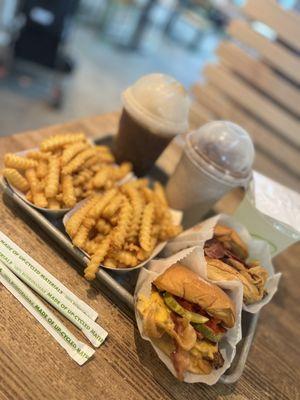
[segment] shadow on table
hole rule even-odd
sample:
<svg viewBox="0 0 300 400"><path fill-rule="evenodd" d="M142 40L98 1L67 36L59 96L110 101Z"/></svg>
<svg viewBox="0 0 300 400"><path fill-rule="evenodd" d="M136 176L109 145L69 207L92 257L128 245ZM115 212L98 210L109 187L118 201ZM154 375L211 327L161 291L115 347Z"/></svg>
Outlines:
<svg viewBox="0 0 300 400"><path fill-rule="evenodd" d="M199 398L201 398L201 394L209 394L211 400L218 399L220 395L227 395L233 393L235 389L235 384L229 385L218 383L213 386L209 386L204 384L190 384L181 382L176 379L158 357L150 343L141 338L138 330L135 330L135 343L138 356L141 363L151 374L157 383L158 383L173 396L179 393L183 396L187 396L195 394L195 387L199 394Z"/></svg>

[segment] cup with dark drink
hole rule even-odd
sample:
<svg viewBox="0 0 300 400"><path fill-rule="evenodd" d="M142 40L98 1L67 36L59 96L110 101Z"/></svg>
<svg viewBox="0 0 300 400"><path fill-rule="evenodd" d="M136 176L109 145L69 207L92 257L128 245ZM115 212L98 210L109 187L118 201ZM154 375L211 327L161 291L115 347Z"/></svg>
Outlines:
<svg viewBox="0 0 300 400"><path fill-rule="evenodd" d="M175 136L183 133L188 130L188 117L190 101L187 93L182 85L172 77L162 74L151 74L142 77L133 85L124 91L122 95L123 109L120 119L118 133L115 140L114 147L114 151L117 162L130 161L133 165L134 172L138 176L142 176L149 172L157 159Z"/></svg>

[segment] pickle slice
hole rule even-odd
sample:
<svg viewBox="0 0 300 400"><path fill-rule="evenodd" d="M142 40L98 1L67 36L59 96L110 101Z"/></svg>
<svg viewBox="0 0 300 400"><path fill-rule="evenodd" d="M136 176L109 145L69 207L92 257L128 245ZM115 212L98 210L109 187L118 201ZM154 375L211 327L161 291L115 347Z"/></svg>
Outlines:
<svg viewBox="0 0 300 400"><path fill-rule="evenodd" d="M200 323L201 324L193 324L193 327L201 333L202 333L204 337L212 342L216 343L220 341L224 334L225 333L215 333L212 329L205 325Z"/></svg>
<svg viewBox="0 0 300 400"><path fill-rule="evenodd" d="M165 303L170 309L179 315L187 319L191 322L198 324L202 324L210 320L208 318L197 313L192 312L187 310L179 304L173 296L167 292L166 291L163 295Z"/></svg>

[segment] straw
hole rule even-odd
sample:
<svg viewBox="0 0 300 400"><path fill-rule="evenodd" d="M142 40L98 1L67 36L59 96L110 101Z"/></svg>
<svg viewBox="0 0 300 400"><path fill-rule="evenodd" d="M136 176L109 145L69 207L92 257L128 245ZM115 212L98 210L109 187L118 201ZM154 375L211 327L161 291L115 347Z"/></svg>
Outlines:
<svg viewBox="0 0 300 400"><path fill-rule="evenodd" d="M81 300L58 280L53 276L44 268L36 261L32 258L15 243L2 232L0 230L0 243L1 251L7 256L13 260L17 263L21 261L23 265L30 269L32 276L36 276L41 278L45 283L63 297L70 301L74 306L83 312L91 319L95 321L98 317L98 313L85 303Z"/></svg>
<svg viewBox="0 0 300 400"><path fill-rule="evenodd" d="M61 322L21 281L0 261L0 281L34 317L35 317L54 338L66 351L74 361L81 365L82 365L92 357L95 352L94 350L85 344L77 340L76 338Z"/></svg>
<svg viewBox="0 0 300 400"><path fill-rule="evenodd" d="M26 256L18 257L13 243L9 250L4 246L2 240L0 242L0 260L15 274L24 282L55 308L63 315L71 321L75 326L79 328L95 347L99 347L104 341L107 336L107 332L100 326L91 319L58 291L57 287L53 287L46 282L42 277L34 272L27 263L27 259Z"/></svg>

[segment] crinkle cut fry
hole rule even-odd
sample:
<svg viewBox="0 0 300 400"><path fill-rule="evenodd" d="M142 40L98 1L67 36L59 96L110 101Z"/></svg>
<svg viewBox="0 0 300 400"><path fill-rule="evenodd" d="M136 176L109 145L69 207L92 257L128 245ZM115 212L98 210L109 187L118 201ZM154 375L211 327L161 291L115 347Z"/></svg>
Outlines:
<svg viewBox="0 0 300 400"><path fill-rule="evenodd" d="M118 223L116 227L114 229L112 235L112 246L115 248L120 249L123 245L125 241L131 225L132 211L132 207L128 200L127 199L123 202L118 219Z"/></svg>
<svg viewBox="0 0 300 400"><path fill-rule="evenodd" d="M7 153L4 157L4 161L5 167L12 168L19 170L24 170L37 167L38 164L37 161L23 157L11 153Z"/></svg>
<svg viewBox="0 0 300 400"><path fill-rule="evenodd" d="M48 205L49 209L54 210L59 210L61 208L60 203L56 198L51 198L49 199L48 200Z"/></svg>
<svg viewBox="0 0 300 400"><path fill-rule="evenodd" d="M100 196L99 195L95 195L90 197L84 205L72 215L66 224L66 231L72 239L75 235L81 224L83 220L86 216L91 208L95 205L97 201L99 201Z"/></svg>
<svg viewBox="0 0 300 400"><path fill-rule="evenodd" d="M45 194L47 198L51 198L55 197L58 193L59 186L60 170L60 161L58 157L51 157L49 160L49 164L47 178L46 176Z"/></svg>
<svg viewBox="0 0 300 400"><path fill-rule="evenodd" d="M111 237L112 236L108 235L103 240L92 257L84 271L85 278L88 280L92 280L96 278L96 274L99 268L101 262L103 261L107 254L109 250L111 242Z"/></svg>
<svg viewBox="0 0 300 400"><path fill-rule="evenodd" d="M106 167L104 167L100 170L99 170L93 178L92 182L94 187L99 189L104 187L107 180L108 180L110 173L110 168Z"/></svg>
<svg viewBox="0 0 300 400"><path fill-rule="evenodd" d="M82 169L88 169L96 165L102 165L104 164L100 164L100 160L98 155L97 154L93 156L86 161L85 162L82 167Z"/></svg>
<svg viewBox="0 0 300 400"><path fill-rule="evenodd" d="M79 248L83 248L88 238L89 233L91 228L82 224L79 228L79 229L73 239L73 244Z"/></svg>
<svg viewBox="0 0 300 400"><path fill-rule="evenodd" d="M124 162L116 168L115 167L112 171L113 179L116 181L118 181L124 178L128 173L132 171L132 164L129 162Z"/></svg>
<svg viewBox="0 0 300 400"><path fill-rule="evenodd" d="M27 170L26 169L25 174L26 178L29 183L32 195L32 199L34 204L39 207L46 208L48 204L48 202L40 186L40 183L38 179L36 174L36 170L33 168L31 168Z"/></svg>
<svg viewBox="0 0 300 400"><path fill-rule="evenodd" d="M29 188L29 184L27 180L15 169L11 168L5 168L2 172L4 177L7 179L9 183L15 187L23 192L26 192Z"/></svg>
<svg viewBox="0 0 300 400"><path fill-rule="evenodd" d="M93 172L89 170L84 169L79 172L78 175L73 178L73 182L74 186L79 186L83 184L85 182L91 179L93 175Z"/></svg>
<svg viewBox="0 0 300 400"><path fill-rule="evenodd" d="M142 248L146 251L150 251L151 249L151 235L152 227L154 216L154 203L152 202L146 205L144 209L139 236L139 241Z"/></svg>
<svg viewBox="0 0 300 400"><path fill-rule="evenodd" d="M112 200L105 208L103 211L103 216L106 218L110 218L119 210L124 198L122 195L118 194L112 199Z"/></svg>
<svg viewBox="0 0 300 400"><path fill-rule="evenodd" d="M36 151L30 151L26 153L26 157L30 159L36 160L37 161L44 160L48 160L48 159L51 155L51 153L49 152L42 152L38 150Z"/></svg>
<svg viewBox="0 0 300 400"><path fill-rule="evenodd" d="M129 234L130 239L133 239L137 237L139 233L141 221L142 219L143 210L145 203L141 194L136 188L128 186L123 187L123 191L127 197L128 197L133 208L133 213L131 226Z"/></svg>
<svg viewBox="0 0 300 400"><path fill-rule="evenodd" d="M98 232L104 234L108 234L111 230L111 228L110 224L103 219L101 218L99 218L96 225L96 228Z"/></svg>
<svg viewBox="0 0 300 400"><path fill-rule="evenodd" d="M121 250L113 253L113 258L119 262L122 266L122 264L127 267L135 267L137 264L138 266L138 260L136 256L129 251Z"/></svg>
<svg viewBox="0 0 300 400"><path fill-rule="evenodd" d="M76 156L67 164L63 167L62 172L64 174L71 174L79 170L84 164L86 160L95 155L96 151L95 148L89 148L80 153Z"/></svg>
<svg viewBox="0 0 300 400"><path fill-rule="evenodd" d="M37 175L38 178L41 179L45 177L47 175L48 171L48 161L46 159L42 159L38 161L38 165L36 169Z"/></svg>
<svg viewBox="0 0 300 400"><path fill-rule="evenodd" d="M75 193L72 176L70 175L63 175L62 178L62 186L63 200L65 204L68 208L72 208L76 203L76 198Z"/></svg>
<svg viewBox="0 0 300 400"><path fill-rule="evenodd" d="M68 144L86 140L84 133L77 133L73 134L64 134L53 136L50 137L46 139L40 144L40 148L43 152L48 151L52 151L60 148Z"/></svg>
<svg viewBox="0 0 300 400"><path fill-rule="evenodd" d="M94 219L98 219L101 215L104 209L107 205L113 198L116 194L118 189L114 188L107 191L107 192L100 196L100 197L99 201L95 204L93 206L89 211L88 215L89 217L93 217Z"/></svg>
<svg viewBox="0 0 300 400"><path fill-rule="evenodd" d="M84 142L77 142L79 143L75 143L65 148L62 155L61 160L63 166L65 165L74 157L79 153L91 146L88 143Z"/></svg>

